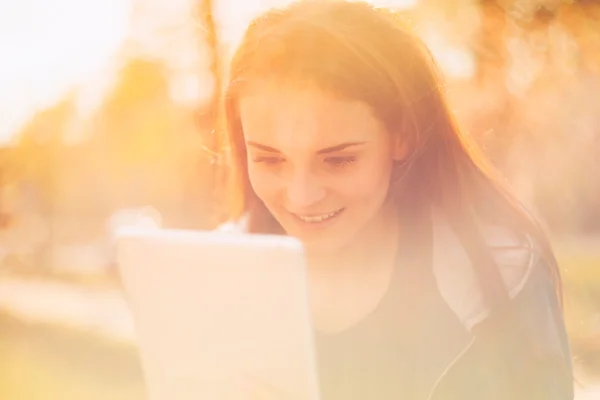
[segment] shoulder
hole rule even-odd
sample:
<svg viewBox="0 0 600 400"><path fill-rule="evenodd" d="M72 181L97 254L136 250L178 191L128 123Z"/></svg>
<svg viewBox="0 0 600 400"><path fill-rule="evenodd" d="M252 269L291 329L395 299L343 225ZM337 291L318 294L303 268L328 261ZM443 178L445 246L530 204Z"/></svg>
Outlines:
<svg viewBox="0 0 600 400"><path fill-rule="evenodd" d="M439 292L468 330L486 318L489 314L475 271L478 266L472 264L467 252L454 232L441 214L434 211L433 216L433 270ZM517 298L525 289L531 281L542 278L537 270L543 269L540 251L530 237L513 232L506 228L494 225L482 225L480 229L503 279L507 291L511 299Z"/></svg>
<svg viewBox="0 0 600 400"><path fill-rule="evenodd" d="M449 227L437 216L434 225L434 273L438 289L444 300L474 338L473 343L462 363L468 368L471 379L475 370L490 376L494 393L499 393L513 385L504 383L522 380L524 386L519 386L518 393L532 393L528 398L561 399L572 398L572 365L567 335L554 282L540 250L532 238L517 234L499 226L482 226L482 232L499 269L512 303L506 320L490 318L490 311L486 306L474 272L474 268L460 242ZM513 395L499 398L515 398Z"/></svg>

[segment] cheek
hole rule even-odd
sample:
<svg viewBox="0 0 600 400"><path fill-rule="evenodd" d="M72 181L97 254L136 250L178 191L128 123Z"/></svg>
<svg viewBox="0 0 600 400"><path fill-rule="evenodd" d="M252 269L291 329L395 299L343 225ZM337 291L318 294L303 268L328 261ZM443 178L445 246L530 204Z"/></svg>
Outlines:
<svg viewBox="0 0 600 400"><path fill-rule="evenodd" d="M251 186L256 194L263 202L267 203L275 198L280 191L280 183L274 175L263 170L259 167L250 163L248 166L248 174Z"/></svg>
<svg viewBox="0 0 600 400"><path fill-rule="evenodd" d="M363 164L358 166L352 172L345 175L343 179L340 179L336 185L336 191L348 198L361 199L373 199L374 201L387 194L390 184L392 162L378 161L377 160L372 162Z"/></svg>

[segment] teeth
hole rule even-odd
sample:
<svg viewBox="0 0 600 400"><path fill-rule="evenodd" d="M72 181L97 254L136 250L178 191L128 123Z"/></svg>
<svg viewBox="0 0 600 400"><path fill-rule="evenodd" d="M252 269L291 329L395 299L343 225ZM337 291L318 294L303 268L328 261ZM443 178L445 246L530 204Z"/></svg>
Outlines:
<svg viewBox="0 0 600 400"><path fill-rule="evenodd" d="M327 214L324 214L316 216L304 216L298 215L296 216L305 222L312 222L312 223L316 222L320 222L328 219L331 218L337 214L342 210L340 209Z"/></svg>

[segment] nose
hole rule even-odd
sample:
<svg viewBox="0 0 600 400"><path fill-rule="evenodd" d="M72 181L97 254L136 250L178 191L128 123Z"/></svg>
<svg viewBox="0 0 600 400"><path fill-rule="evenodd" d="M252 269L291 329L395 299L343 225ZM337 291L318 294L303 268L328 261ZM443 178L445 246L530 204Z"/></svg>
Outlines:
<svg viewBox="0 0 600 400"><path fill-rule="evenodd" d="M309 210L314 205L318 204L325 196L326 190L320 183L318 178L309 173L297 173L292 177L287 186L287 198L291 211L295 211L299 212Z"/></svg>

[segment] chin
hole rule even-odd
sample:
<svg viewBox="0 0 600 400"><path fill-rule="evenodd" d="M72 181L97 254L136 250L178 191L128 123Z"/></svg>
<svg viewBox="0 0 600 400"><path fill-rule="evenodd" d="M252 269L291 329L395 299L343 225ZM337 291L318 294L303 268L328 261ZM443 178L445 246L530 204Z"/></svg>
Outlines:
<svg viewBox="0 0 600 400"><path fill-rule="evenodd" d="M293 235L301 241L304 246L306 254L314 256L334 254L339 252L348 246L352 241L352 237L347 230L342 232L333 232L321 235L307 235L305 236Z"/></svg>

